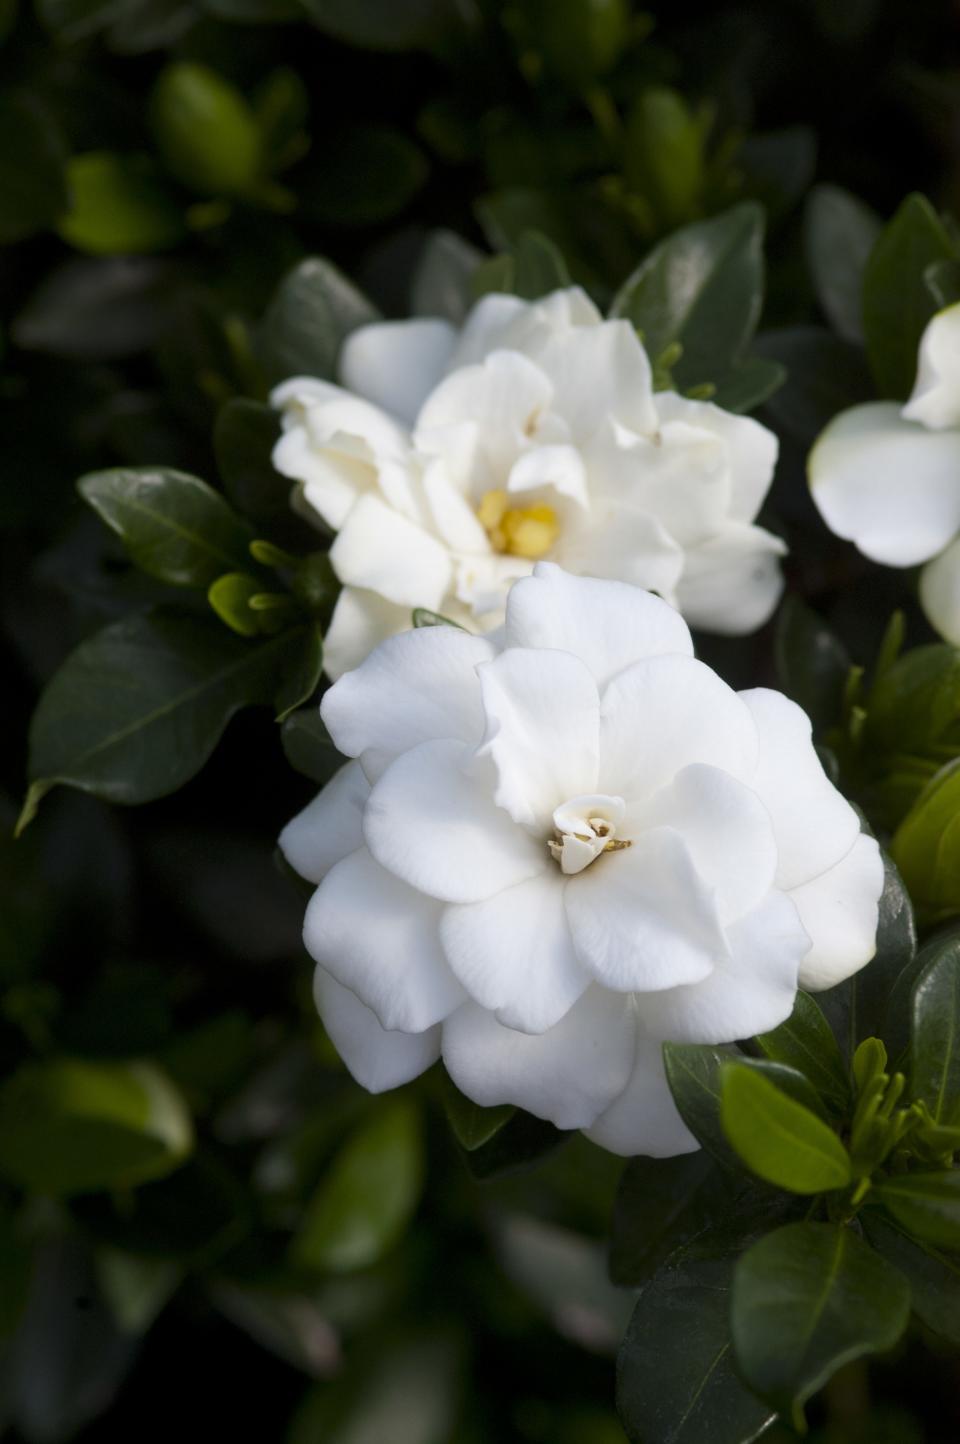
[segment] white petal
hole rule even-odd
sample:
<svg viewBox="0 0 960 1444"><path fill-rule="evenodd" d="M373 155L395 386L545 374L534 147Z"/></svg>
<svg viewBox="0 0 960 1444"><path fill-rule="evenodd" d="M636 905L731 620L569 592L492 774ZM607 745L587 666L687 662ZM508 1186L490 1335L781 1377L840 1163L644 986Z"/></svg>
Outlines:
<svg viewBox="0 0 960 1444"><path fill-rule="evenodd" d="M790 896L812 941L812 947L801 966L800 985L811 990L829 988L842 981L868 963L875 953L879 898L883 887L883 866L878 845L873 838L861 834L843 859L822 875L791 891Z"/></svg>
<svg viewBox="0 0 960 1444"><path fill-rule="evenodd" d="M769 620L782 594L784 583L780 562L787 549L781 539L758 527L739 523L725 528L717 536L687 552L683 571L676 588L677 604L690 625L710 632L738 635L753 631Z"/></svg>
<svg viewBox="0 0 960 1444"><path fill-rule="evenodd" d="M960 427L960 302L940 311L927 325L920 343L917 375L912 395L902 411L903 417L935 430Z"/></svg>
<svg viewBox="0 0 960 1444"><path fill-rule="evenodd" d="M424 493L433 525L446 546L456 553L475 553L485 557L491 554L488 538L470 501L450 482L442 463L434 462L427 465L424 477Z"/></svg>
<svg viewBox="0 0 960 1444"><path fill-rule="evenodd" d="M274 468L282 475L304 484L297 494L296 508L316 525L316 516L334 530L342 525L358 497L375 484L375 474L370 466L350 459L331 456L314 446L303 424L285 430L273 448L272 461Z"/></svg>
<svg viewBox="0 0 960 1444"><path fill-rule="evenodd" d="M469 1003L448 1018L443 1027L442 1055L447 1069L460 1091L483 1107L512 1103L567 1130L589 1126L626 1084L633 1060L634 1024L628 1000L592 986L555 1027L538 1036L509 1030L477 1004Z"/></svg>
<svg viewBox="0 0 960 1444"><path fill-rule="evenodd" d="M364 847L333 866L309 902L304 923L304 943L312 958L375 1012L383 1028L421 1033L443 1019L463 1001L464 993L447 964L439 939L440 905L409 887L378 865Z"/></svg>
<svg viewBox="0 0 960 1444"><path fill-rule="evenodd" d="M451 579L451 561L446 547L437 539L374 496L362 496L350 513L330 552L330 562L337 576L344 584L373 591L393 603L436 610L447 590Z"/></svg>
<svg viewBox="0 0 960 1444"><path fill-rule="evenodd" d="M503 621L506 603L511 586L517 579L530 576L534 565L528 560L506 554L497 554L492 551L485 555L477 554L457 558L455 569L454 595L478 626L485 631L500 627Z"/></svg>
<svg viewBox="0 0 960 1444"><path fill-rule="evenodd" d="M563 898L576 952L581 961L604 986L620 992L653 991L699 981L711 974L716 958L727 951L710 892L699 877L684 841L669 828L655 828L639 835L628 849L606 854L568 881Z"/></svg>
<svg viewBox="0 0 960 1444"><path fill-rule="evenodd" d="M511 326L532 311L531 304L513 296L500 293L490 293L479 300L472 308L461 331L457 346L448 366L448 371L482 362L490 352L502 347Z"/></svg>
<svg viewBox="0 0 960 1444"><path fill-rule="evenodd" d="M632 324L625 320L611 320L595 326L577 326L554 332L545 343L531 346L529 352L554 385L552 409L566 421L574 441L590 438L610 416L638 433L656 431L657 415L653 399L652 373L647 356Z"/></svg>
<svg viewBox="0 0 960 1444"><path fill-rule="evenodd" d="M649 1036L638 1020L634 1066L624 1089L608 1108L586 1132L586 1136L601 1147L625 1157L637 1156L668 1157L695 1151L701 1146L684 1123L673 1100L665 1074L660 1040Z"/></svg>
<svg viewBox="0 0 960 1444"><path fill-rule="evenodd" d="M680 770L671 783L658 792L644 811L645 825L670 827L684 839L701 880L713 891L721 923L732 922L759 903L773 885L778 856L770 815L754 791L719 768L694 764Z"/></svg>
<svg viewBox="0 0 960 1444"><path fill-rule="evenodd" d="M496 774L494 800L520 825L548 834L554 810L567 799L596 791L599 735L599 697L595 681L585 663L570 654L551 650L513 648L478 668L487 728L481 752L492 761Z"/></svg>
<svg viewBox="0 0 960 1444"><path fill-rule="evenodd" d="M634 434L616 426L605 426L586 449L594 505L604 503L611 523L615 528L617 512L623 507L642 512L663 526L675 542L687 547L707 540L727 523L730 501L730 480L727 453L720 439L711 432L680 421L670 421L653 437Z"/></svg>
<svg viewBox="0 0 960 1444"><path fill-rule="evenodd" d="M673 780L678 771L698 761L723 770L742 781L752 779L759 754L756 727L741 699L705 664L686 656L661 656L641 660L613 679L603 694L601 706L600 760L600 791L640 803Z"/></svg>
<svg viewBox="0 0 960 1444"><path fill-rule="evenodd" d="M831 531L853 542L866 557L891 566L907 566L927 560L945 547L960 529L960 431L929 431L915 422L903 420L895 403L865 403L840 414L823 432L810 454L808 469L813 498Z"/></svg>
<svg viewBox="0 0 960 1444"><path fill-rule="evenodd" d="M441 923L441 941L452 969L472 998L507 1027L527 1033L541 1033L553 1027L580 997L592 980L575 955L563 905L564 879L557 868L502 892L482 902L446 908Z"/></svg>
<svg viewBox="0 0 960 1444"><path fill-rule="evenodd" d="M722 441L726 452L730 478L730 518L744 522L753 521L765 498L772 481L778 454L778 438L772 431L751 418L732 414L709 402L689 400L671 392L663 392L656 395L656 407L661 423L679 420L712 433Z"/></svg>
<svg viewBox="0 0 960 1444"><path fill-rule="evenodd" d="M442 377L456 344L457 331L448 321L434 318L373 323L356 329L345 338L339 360L340 379L345 387L412 425L423 402Z"/></svg>
<svg viewBox="0 0 960 1444"><path fill-rule="evenodd" d="M314 998L326 1030L343 1061L356 1081L370 1093L379 1093L399 1086L420 1075L436 1061L440 1054L441 1028L437 1025L418 1033L383 1029L374 1012L318 965L314 977Z"/></svg>
<svg viewBox="0 0 960 1444"><path fill-rule="evenodd" d="M331 680L336 680L346 672L358 667L381 642L409 629L411 624L411 607L390 602L375 592L345 586L339 594L323 643L324 669Z"/></svg>
<svg viewBox="0 0 960 1444"><path fill-rule="evenodd" d="M437 626L409 630L377 647L355 670L345 675L322 698L321 715L338 749L347 756L359 756L372 783L397 756L424 741L439 738L454 738L476 745L481 741L485 725L476 667L495 655L491 643L455 627Z"/></svg>
<svg viewBox="0 0 960 1444"><path fill-rule="evenodd" d="M340 768L311 803L285 826L279 837L279 846L288 863L303 877L317 884L335 864L363 845L362 814L371 789L359 763L353 760Z"/></svg>
<svg viewBox="0 0 960 1444"><path fill-rule="evenodd" d="M675 610L660 599L621 582L571 576L550 563L538 563L531 578L515 583L508 600L506 618L506 646L555 648L573 653L588 664L601 688L618 673L640 659L670 653L693 654L688 628Z"/></svg>
<svg viewBox="0 0 960 1444"><path fill-rule="evenodd" d="M777 691L758 687L738 694L755 721L760 741L759 764L749 783L771 815L778 849L777 887L789 890L819 875L847 854L861 828L856 813L826 776L812 743L810 720L801 708Z"/></svg>
<svg viewBox="0 0 960 1444"><path fill-rule="evenodd" d="M926 565L921 572L919 589L922 606L932 626L949 642L960 647L960 537Z"/></svg>
<svg viewBox="0 0 960 1444"><path fill-rule="evenodd" d="M511 468L507 482L507 490L511 493L523 493L551 487L561 496L567 497L585 509L589 504L585 466L580 453L576 448L568 445L539 445L523 453Z"/></svg>
<svg viewBox="0 0 960 1444"><path fill-rule="evenodd" d="M564 528L555 550L558 561L566 570L591 577L629 583L636 587L654 591L671 601L684 566L684 551L656 519L622 504L594 498L588 519L570 518Z"/></svg>
<svg viewBox="0 0 960 1444"><path fill-rule="evenodd" d="M730 957L718 959L713 973L701 982L643 996L637 1001L647 1026L655 1036L677 1042L718 1043L744 1039L772 1029L787 1019L793 1010L802 962L812 945L790 895L771 890L758 907L727 929Z"/></svg>
<svg viewBox="0 0 960 1444"><path fill-rule="evenodd" d="M552 388L544 373L527 357L512 351L494 351L479 365L464 367L451 373L431 394L419 415L415 437L416 444L431 453L455 429L469 422L476 426L476 452L473 459L472 490L476 502L485 490L503 486L517 457L528 447L531 430L540 414L551 406Z"/></svg>
<svg viewBox="0 0 960 1444"><path fill-rule="evenodd" d="M373 788L364 816L364 832L368 848L384 867L430 897L457 903L476 902L554 867L545 844L518 826L493 801L487 781L465 771L473 758L472 748L451 739L421 743L395 760Z"/></svg>

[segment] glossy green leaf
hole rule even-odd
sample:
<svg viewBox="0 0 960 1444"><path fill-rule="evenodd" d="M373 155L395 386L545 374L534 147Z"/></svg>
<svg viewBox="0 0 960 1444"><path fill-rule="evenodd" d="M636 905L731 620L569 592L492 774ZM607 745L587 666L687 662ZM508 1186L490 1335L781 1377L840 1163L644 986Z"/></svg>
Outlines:
<svg viewBox="0 0 960 1444"><path fill-rule="evenodd" d="M4 197L0 212L0 243L9 244L52 226L67 208L69 201L66 177L64 143L56 122L36 96L11 90L0 99L0 192Z"/></svg>
<svg viewBox="0 0 960 1444"><path fill-rule="evenodd" d="M150 575L175 586L206 588L225 571L240 569L249 564L250 531L220 494L196 477L168 468L115 468L86 475L77 484L83 498L122 540L133 562Z"/></svg>
<svg viewBox="0 0 960 1444"><path fill-rule="evenodd" d="M294 376L311 376L332 380L341 343L349 332L379 318L376 310L342 273L328 261L315 257L303 261L285 278L264 318L259 337L258 351L271 381L278 382Z"/></svg>
<svg viewBox="0 0 960 1444"><path fill-rule="evenodd" d="M870 691L864 733L865 745L888 751L923 750L939 739L948 727L960 718L960 650L944 643L909 649L898 657L884 672Z"/></svg>
<svg viewBox="0 0 960 1444"><path fill-rule="evenodd" d="M956 933L940 942L934 942L924 952L927 961L913 989L911 1032L911 1064L910 1075L912 1096L926 1104L934 1121L947 1126L960 1123L960 934Z"/></svg>
<svg viewBox="0 0 960 1444"><path fill-rule="evenodd" d="M473 301L472 278L484 254L452 231L437 229L428 237L414 275L411 296L413 314L444 317L456 325L462 325Z"/></svg>
<svg viewBox="0 0 960 1444"><path fill-rule="evenodd" d="M819 304L836 332L844 339L858 343L863 342L862 292L865 267L881 229L880 219L865 203L844 189L830 184L820 184L813 189L808 200L804 217L804 238L807 258Z"/></svg>
<svg viewBox="0 0 960 1444"><path fill-rule="evenodd" d="M926 1326L953 1344L960 1346L960 1259L946 1255L910 1239L886 1217L872 1209L863 1213L863 1224L869 1241L880 1254L906 1277L910 1285L912 1309Z"/></svg>
<svg viewBox="0 0 960 1444"><path fill-rule="evenodd" d="M405 0L403 7L398 7L390 0L337 0L300 0L303 8L316 25L326 33L349 44L374 50L404 51L430 47L445 31L450 21L456 17L456 9L446 0Z"/></svg>
<svg viewBox="0 0 960 1444"><path fill-rule="evenodd" d="M815 1194L845 1187L852 1180L850 1158L835 1132L814 1113L783 1092L768 1077L734 1062L723 1066L721 1078L721 1120L728 1139L749 1168L765 1181L798 1194Z"/></svg>
<svg viewBox="0 0 960 1444"><path fill-rule="evenodd" d="M43 691L30 727L30 789L19 826L30 821L41 798L57 783L72 786L115 803L130 805L146 802L175 791L198 772L212 752L231 717L241 706L271 702L284 664L299 641L300 629L257 643L240 641L215 621L157 611L117 622L79 645Z"/></svg>
<svg viewBox="0 0 960 1444"><path fill-rule="evenodd" d="M806 1076L832 1112L842 1113L849 1100L849 1083L845 1066L835 1037L820 1007L810 995L799 990L792 1017L770 1033L759 1035L756 1041L766 1057L797 1069Z"/></svg>
<svg viewBox="0 0 960 1444"><path fill-rule="evenodd" d="M907 1325L911 1293L904 1277L847 1228L828 1223L788 1224L755 1243L738 1263L734 1277L731 1316L736 1362L746 1383L773 1406L802 1423L802 1405L844 1364L866 1354L892 1349Z"/></svg>
<svg viewBox="0 0 960 1444"><path fill-rule="evenodd" d="M25 1065L0 1088L0 1173L34 1192L60 1195L133 1186L169 1172L183 1162L193 1147L192 1123L181 1096L161 1071L149 1064L94 1063L59 1058L46 1063Z"/></svg>
<svg viewBox="0 0 960 1444"><path fill-rule="evenodd" d="M924 280L925 271L934 261L956 259L956 247L932 205L924 196L915 193L907 197L878 237L865 267L863 289L863 326L868 356L881 395L904 401L911 391L916 373L918 347L924 328L938 307Z"/></svg>
<svg viewBox="0 0 960 1444"><path fill-rule="evenodd" d="M747 1444L763 1435L775 1417L774 1412L743 1387L734 1366L730 1328L730 1294L734 1260L690 1258L666 1264L641 1291L617 1360L617 1407L628 1438L636 1444Z"/></svg>
<svg viewBox="0 0 960 1444"><path fill-rule="evenodd" d="M626 119L624 174L628 188L642 197L652 210L659 230L669 230L690 220L697 213L704 181L705 128L701 116L695 113L679 93L664 86L647 86L633 103Z"/></svg>
<svg viewBox="0 0 960 1444"><path fill-rule="evenodd" d="M468 1152L473 1152L490 1141L499 1130L505 1126L516 1113L516 1108L510 1105L503 1105L495 1107L482 1107L464 1096L443 1069L440 1074L441 1090L445 1113L459 1144Z"/></svg>
<svg viewBox="0 0 960 1444"><path fill-rule="evenodd" d="M423 1181L423 1148L420 1119L414 1104L407 1098L392 1098L379 1103L370 1118L361 1125L337 1154L308 1206L292 1249L299 1264L319 1270L339 1273L369 1266L389 1251L406 1229L418 1203Z"/></svg>
<svg viewBox="0 0 960 1444"><path fill-rule="evenodd" d="M171 174L188 188L204 196L244 194L259 176L263 159L261 131L254 114L241 92L217 71L196 62L179 61L165 67L156 81L149 103L150 120L160 155Z"/></svg>
<svg viewBox="0 0 960 1444"><path fill-rule="evenodd" d="M743 203L715 218L683 227L653 249L617 295L611 314L628 319L641 331L647 351L654 359L675 341L683 345L683 353L672 373L680 389L723 378L742 354L759 321L763 295L763 212L755 203Z"/></svg>
<svg viewBox="0 0 960 1444"><path fill-rule="evenodd" d="M716 376L713 383L715 388L710 398L714 404L736 414L746 414L767 401L785 384L788 374L786 367L778 360L760 356L752 356L735 364L727 371Z"/></svg>
<svg viewBox="0 0 960 1444"><path fill-rule="evenodd" d="M312 707L293 712L284 720L281 731L281 741L287 760L295 770L320 784L325 783L347 760L337 750L321 718L319 708Z"/></svg>
<svg viewBox="0 0 960 1444"><path fill-rule="evenodd" d="M549 238L534 229L524 232L511 252L514 264L511 291L524 299L535 300L555 290L570 286L570 276L561 252Z"/></svg>
<svg viewBox="0 0 960 1444"><path fill-rule="evenodd" d="M534 1167L564 1144L571 1136L553 1125L518 1108L508 1120L484 1143L465 1153L465 1161L470 1172L476 1179L483 1180L506 1177L524 1172Z"/></svg>
<svg viewBox="0 0 960 1444"><path fill-rule="evenodd" d="M786 597L776 619L775 653L778 678L786 694L804 709L818 731L836 723L839 718L850 662L846 649L820 616L795 593Z"/></svg>
<svg viewBox="0 0 960 1444"><path fill-rule="evenodd" d="M315 694L320 684L323 664L323 639L319 628L315 625L309 625L301 630L298 643L290 648L290 653L282 667L274 699L277 721L284 722L299 708L305 705Z"/></svg>
<svg viewBox="0 0 960 1444"><path fill-rule="evenodd" d="M278 515L285 517L289 514L291 481L277 473L272 464L272 453L281 433L279 415L267 406L242 398L231 398L218 412L214 428L213 440L218 468L227 496L242 513L255 521L273 521Z"/></svg>
<svg viewBox="0 0 960 1444"><path fill-rule="evenodd" d="M735 1059L735 1065L759 1075L777 1088L780 1092L824 1121L828 1121L828 1109L808 1078L796 1068L770 1059L742 1056Z"/></svg>
<svg viewBox="0 0 960 1444"><path fill-rule="evenodd" d="M922 915L930 921L960 913L960 757L939 770L923 790L895 832L891 845L892 855Z"/></svg>
<svg viewBox="0 0 960 1444"><path fill-rule="evenodd" d="M19 348L80 360L113 360L128 357L147 349L156 341L165 318L166 286L170 278L166 263L150 258L115 257L107 258L75 257L52 269L16 316L11 329L12 339Z"/></svg>
<svg viewBox="0 0 960 1444"><path fill-rule="evenodd" d="M960 1169L931 1173L915 1173L891 1176L876 1184L871 1192L871 1200L880 1203L909 1235L923 1242L944 1248L955 1253L960 1252Z"/></svg>
<svg viewBox="0 0 960 1444"><path fill-rule="evenodd" d="M756 338L754 349L758 356L777 362L786 370L784 385L765 398L770 420L777 432L784 431L806 448L811 447L817 436L840 411L875 398L875 388L861 347L830 332L824 327L797 325L763 332ZM799 599L796 593L789 593L786 602Z"/></svg>
<svg viewBox="0 0 960 1444"><path fill-rule="evenodd" d="M146 155L96 151L74 156L68 164L67 175L71 199L70 207L57 226L62 238L78 249L96 255L114 255L161 251L175 247L185 235L185 226L180 209L160 178L150 157Z"/></svg>
<svg viewBox="0 0 960 1444"><path fill-rule="evenodd" d="M714 1047L709 1045L664 1043L663 1058L668 1083L675 1103L686 1125L706 1150L723 1165L742 1168L737 1154L729 1143L721 1123L721 1070L725 1064L742 1056L731 1046Z"/></svg>
<svg viewBox="0 0 960 1444"><path fill-rule="evenodd" d="M429 166L423 153L402 131L381 125L359 124L332 138L324 153L323 165L303 199L304 207L322 224L350 227L373 225L391 218L408 206L427 181Z"/></svg>

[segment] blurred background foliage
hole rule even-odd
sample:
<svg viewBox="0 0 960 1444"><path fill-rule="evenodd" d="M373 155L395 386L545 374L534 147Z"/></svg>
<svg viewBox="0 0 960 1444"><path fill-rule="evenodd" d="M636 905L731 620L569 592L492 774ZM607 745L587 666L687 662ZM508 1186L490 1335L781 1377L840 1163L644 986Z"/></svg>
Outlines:
<svg viewBox="0 0 960 1444"><path fill-rule="evenodd" d="M76 496L75 477L97 468L161 463L215 479L214 420L230 399L263 400L269 382L250 338L283 276L305 255L327 255L389 315L405 314L426 242L442 227L481 252L511 249L530 227L554 240L574 277L607 302L650 248L677 227L755 199L767 209L767 296L757 352L788 366L788 380L759 414L780 432L783 457L770 507L790 532L793 608L749 643L706 642L700 651L736 684L780 675L810 707L854 794L892 831L960 739L956 653L905 661L928 638L903 575L873 568L823 530L806 495L802 462L813 435L835 411L873 393L840 265L858 278L878 226L911 190L960 211L960 33L948 0L649 3L604 0L0 0L0 395L6 420L0 498L0 642L3 680L0 823L0 1431L25 1444L150 1438L184 1426L307 1444L483 1444L487 1441L615 1444L611 1364L633 1297L607 1283L605 1250L620 1162L516 1118L496 1134L433 1074L398 1098L369 1099L349 1081L315 1019L295 885L273 865L272 840L311 789L286 763L265 708L238 717L208 768L177 795L132 812L59 791L20 842L10 838L24 784L27 723L39 690L79 640L160 595ZM947 1444L960 1434L953 1367L910 1345L872 1374L872 1413L862 1402L863 1376L837 1381L810 1413L821 1444ZM869 758L904 753L897 722L923 689L924 734L897 768ZM901 672L885 625L902 608ZM310 546L292 518L279 541Z"/></svg>

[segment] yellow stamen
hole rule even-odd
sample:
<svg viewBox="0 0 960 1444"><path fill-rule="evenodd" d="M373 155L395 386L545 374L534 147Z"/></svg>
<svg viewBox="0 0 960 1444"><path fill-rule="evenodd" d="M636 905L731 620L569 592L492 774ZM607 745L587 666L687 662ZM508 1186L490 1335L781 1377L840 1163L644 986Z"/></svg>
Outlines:
<svg viewBox="0 0 960 1444"><path fill-rule="evenodd" d="M537 503L526 507L508 508L508 494L502 488L485 492L477 511L478 517L485 529L495 550L530 560L540 559L554 546L560 534L560 523L553 508L543 503Z"/></svg>

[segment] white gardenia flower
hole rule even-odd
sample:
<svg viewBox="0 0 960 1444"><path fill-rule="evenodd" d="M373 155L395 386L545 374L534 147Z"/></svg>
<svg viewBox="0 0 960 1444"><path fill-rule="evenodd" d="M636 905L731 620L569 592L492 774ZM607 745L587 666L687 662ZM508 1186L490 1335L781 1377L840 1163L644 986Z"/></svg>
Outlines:
<svg viewBox="0 0 960 1444"><path fill-rule="evenodd" d="M866 403L840 413L824 430L811 452L808 465L812 496L829 528L837 535L852 542L871 560L899 568L926 562L920 576L920 599L931 625L952 644L960 646L960 303L939 312L927 325L920 344L917 378L910 400L902 406L892 402Z"/></svg>
<svg viewBox="0 0 960 1444"><path fill-rule="evenodd" d="M341 386L308 378L291 378L272 393L285 430L273 453L276 468L299 483L293 502L304 514L338 532L329 559L344 587L325 641L325 664L332 677L359 663L377 642L408 627L412 607L434 610L479 633L500 625L508 586L542 558L557 561L569 571L631 582L662 594L694 625L729 634L750 631L767 620L780 596L782 541L753 523L771 482L778 439L756 422L668 392L654 394L649 361L633 327L624 320L605 321L583 291L572 287L532 304L504 294L489 295L476 304L460 331L442 319L367 324L347 337L340 359Z"/></svg>
<svg viewBox="0 0 960 1444"><path fill-rule="evenodd" d="M440 1056L460 1090L479 1105L514 1104L623 1154L671 1155L697 1147L673 1105L661 1062L662 1040L720 1043L773 1028L791 1014L797 987L828 988L864 965L874 953L882 870L878 848L820 768L806 715L782 694L761 688L737 694L693 655L689 631L677 611L650 593L618 582L575 577L544 563L509 592L503 631L486 637L439 625L389 638L327 692L320 711L347 764L282 834L281 847L294 868L318 885L307 910L303 937L316 963L316 1000L329 1034L355 1078L372 1092L392 1088L421 1073Z"/></svg>

